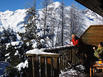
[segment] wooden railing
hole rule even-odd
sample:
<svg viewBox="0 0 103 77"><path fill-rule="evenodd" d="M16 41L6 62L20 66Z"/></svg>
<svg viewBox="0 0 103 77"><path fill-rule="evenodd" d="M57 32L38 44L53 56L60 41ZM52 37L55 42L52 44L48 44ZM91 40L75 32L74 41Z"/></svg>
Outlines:
<svg viewBox="0 0 103 77"><path fill-rule="evenodd" d="M44 52L50 52L55 54L42 54L38 55L34 54L27 54L28 59L29 63L29 69L28 74L30 74L29 77L59 77L60 71L62 70L66 70L67 68L71 68L72 65L75 65L79 63L79 60L77 56L76 55L78 51L78 48L77 48L73 46L68 46L70 47L61 47L48 49L44 49Z"/></svg>

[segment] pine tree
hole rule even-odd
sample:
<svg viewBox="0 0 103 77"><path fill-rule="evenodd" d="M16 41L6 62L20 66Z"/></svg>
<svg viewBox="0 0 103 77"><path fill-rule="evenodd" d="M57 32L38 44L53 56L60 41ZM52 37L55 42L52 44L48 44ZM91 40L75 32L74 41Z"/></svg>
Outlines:
<svg viewBox="0 0 103 77"><path fill-rule="evenodd" d="M1 39L0 37L0 43L5 44L3 43L8 43L13 41L17 41L17 37L16 32L12 31L14 30L9 28L7 29L3 28L3 30L0 35Z"/></svg>
<svg viewBox="0 0 103 77"><path fill-rule="evenodd" d="M2 57L3 62L5 59L5 54L9 53L7 51L7 47L6 47L8 42L9 43L10 43L14 41L17 41L16 31L15 33L12 29L8 28L8 29L3 28L3 30L0 34L0 53ZM11 52L13 51L8 51Z"/></svg>
<svg viewBox="0 0 103 77"><path fill-rule="evenodd" d="M18 46L13 46L12 43L13 42L17 41L17 37L16 32L15 33L12 29L8 28L7 29L3 28L3 30L0 34L0 52L1 56L0 60L3 61L8 62L10 65L11 66L5 69L6 72L4 72L8 74L8 77L13 77L17 75L17 69L15 68L21 61L19 60L21 60L18 55L13 55L16 53L17 49L15 48ZM13 71L11 70L16 71L14 76L14 73L12 72Z"/></svg>
<svg viewBox="0 0 103 77"><path fill-rule="evenodd" d="M32 46L34 42L33 42L34 40L36 44L37 42L37 48L41 48L42 46L40 40L41 39L39 35L37 35L37 27L36 22L38 18L37 19L36 11L35 7L31 7L33 8L28 9L27 14L28 18L25 25L25 33L20 33L18 34L22 37L21 40L22 40L24 44L28 44L29 47L30 45L32 49Z"/></svg>

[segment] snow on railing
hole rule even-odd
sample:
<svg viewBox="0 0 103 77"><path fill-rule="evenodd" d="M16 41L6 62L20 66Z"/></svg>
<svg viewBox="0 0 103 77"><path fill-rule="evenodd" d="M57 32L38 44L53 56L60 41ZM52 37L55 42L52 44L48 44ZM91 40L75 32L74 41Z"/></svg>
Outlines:
<svg viewBox="0 0 103 77"><path fill-rule="evenodd" d="M50 50L61 49L71 47L74 45L66 45L64 46L60 46L48 48L44 48L44 50Z"/></svg>
<svg viewBox="0 0 103 77"><path fill-rule="evenodd" d="M44 52L45 49L32 49L34 50L30 50L25 53L28 54L33 54L37 55L44 54L54 54L56 53L52 53Z"/></svg>
<svg viewBox="0 0 103 77"><path fill-rule="evenodd" d="M60 46L56 47L48 48L37 49L37 48L27 51L26 54L28 55L32 54L31 55L35 54L36 55L51 55L56 54L54 55L59 54L58 51L59 50L63 50L73 47L73 45L67 45L65 46ZM54 52L53 53L53 51L54 51ZM57 51L57 52L56 53L56 51Z"/></svg>

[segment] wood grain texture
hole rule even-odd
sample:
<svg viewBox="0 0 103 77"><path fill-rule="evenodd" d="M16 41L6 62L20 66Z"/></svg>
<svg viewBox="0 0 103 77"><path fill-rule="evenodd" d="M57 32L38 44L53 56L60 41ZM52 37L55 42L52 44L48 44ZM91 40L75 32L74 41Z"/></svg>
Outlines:
<svg viewBox="0 0 103 77"><path fill-rule="evenodd" d="M99 42L103 42L103 25L93 25L89 27L84 33L81 37L82 41L87 44L92 45L96 45L97 46Z"/></svg>

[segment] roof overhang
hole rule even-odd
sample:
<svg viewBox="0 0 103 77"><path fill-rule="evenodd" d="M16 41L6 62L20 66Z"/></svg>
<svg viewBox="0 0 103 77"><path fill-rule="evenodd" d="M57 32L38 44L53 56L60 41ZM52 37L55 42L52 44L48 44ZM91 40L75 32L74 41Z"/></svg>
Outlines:
<svg viewBox="0 0 103 77"><path fill-rule="evenodd" d="M80 38L82 41L84 43L88 45L92 45L99 46L97 45L101 42L103 42L103 25L93 25L91 26L84 32Z"/></svg>
<svg viewBox="0 0 103 77"><path fill-rule="evenodd" d="M78 2L90 9L95 12L102 16L103 16L103 0L75 0Z"/></svg>

